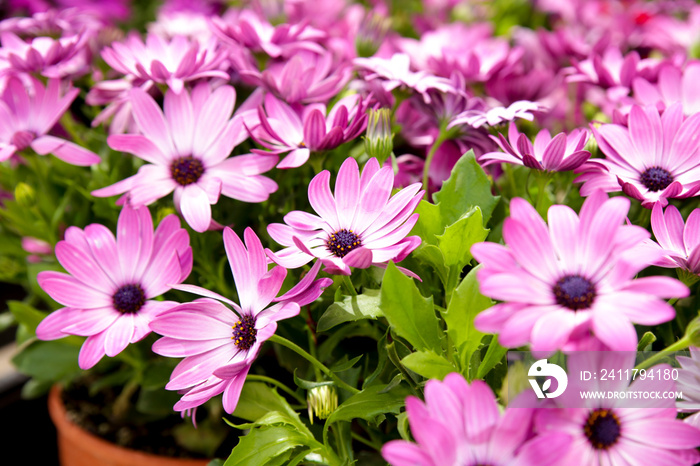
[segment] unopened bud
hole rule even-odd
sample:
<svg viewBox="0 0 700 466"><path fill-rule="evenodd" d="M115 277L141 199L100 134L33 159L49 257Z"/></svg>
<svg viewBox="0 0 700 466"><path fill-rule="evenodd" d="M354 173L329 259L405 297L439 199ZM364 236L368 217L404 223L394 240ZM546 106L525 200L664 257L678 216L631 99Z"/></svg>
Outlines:
<svg viewBox="0 0 700 466"><path fill-rule="evenodd" d="M358 57L371 57L377 52L385 37L390 25L390 19L383 16L377 13L369 13L360 25L355 41L356 52Z"/></svg>
<svg viewBox="0 0 700 466"><path fill-rule="evenodd" d="M338 399L337 392L334 386L330 385L322 385L310 389L307 396L308 412L311 423L313 424L313 417L314 413L320 419L326 419L338 408Z"/></svg>
<svg viewBox="0 0 700 466"><path fill-rule="evenodd" d="M15 198L19 205L25 208L31 207L35 204L36 200L35 190L29 185L21 181L16 187L14 193Z"/></svg>
<svg viewBox="0 0 700 466"><path fill-rule="evenodd" d="M384 108L376 110L370 110L367 126L366 135L364 139L365 145L365 150L370 157L375 157L381 167L393 151L393 135L391 131L391 114L390 109Z"/></svg>

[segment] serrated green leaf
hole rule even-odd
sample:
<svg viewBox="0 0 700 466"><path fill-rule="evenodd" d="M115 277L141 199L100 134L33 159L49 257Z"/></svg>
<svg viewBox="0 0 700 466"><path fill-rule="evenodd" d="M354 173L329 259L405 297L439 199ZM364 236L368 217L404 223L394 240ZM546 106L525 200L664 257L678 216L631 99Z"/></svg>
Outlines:
<svg viewBox="0 0 700 466"><path fill-rule="evenodd" d="M457 368L448 360L432 351L418 351L408 355L401 360L401 363L407 368L426 378L433 379L438 379L442 380L446 375L452 372L456 372Z"/></svg>
<svg viewBox="0 0 700 466"><path fill-rule="evenodd" d="M470 250L472 245L485 240L490 230L483 228L483 220L481 211L479 207L474 207L456 222L446 228L444 234L437 236L439 247L442 252L446 266L455 266L461 269L471 261L472 257Z"/></svg>
<svg viewBox="0 0 700 466"><path fill-rule="evenodd" d="M278 412L287 417L289 423L293 424L298 431L313 439L313 436L305 425L301 420L296 412L289 404L284 397L278 394L276 390L261 382L247 382L244 386L235 411L232 415L246 420L255 422L262 418L270 412Z"/></svg>
<svg viewBox="0 0 700 466"><path fill-rule="evenodd" d="M382 285L380 306L393 330L412 344L417 350L431 349L437 352L442 352L442 336L438 320L435 314L432 296L428 298L423 297L412 279L401 273L395 265L389 262Z"/></svg>
<svg viewBox="0 0 700 466"><path fill-rule="evenodd" d="M272 464L274 460L282 455L289 457L293 449L307 445L310 440L290 426L273 426L262 428L255 428L246 436L240 437L239 442L232 451L224 466L266 466Z"/></svg>
<svg viewBox="0 0 700 466"><path fill-rule="evenodd" d="M330 368L334 372L342 372L351 368L364 356L360 355L350 360L342 360L335 364ZM343 359L348 358L346 354Z"/></svg>
<svg viewBox="0 0 700 466"><path fill-rule="evenodd" d="M331 304L318 321L317 328L318 332L324 332L342 323L350 321L355 321L363 319L376 319L383 315L379 306L379 290L365 289L363 294L355 296L344 296L342 301Z"/></svg>
<svg viewBox="0 0 700 466"><path fill-rule="evenodd" d="M434 198L440 209L441 216L445 225L449 225L455 222L473 207L477 206L481 208L484 223L488 222L494 209L499 201L499 197L493 196L491 188L491 183L488 177L476 160L473 151L471 150L460 158L453 168L449 179L443 183L441 190L434 194Z"/></svg>
<svg viewBox="0 0 700 466"><path fill-rule="evenodd" d="M508 350L500 345L496 336L494 335L490 343L487 351L478 369L476 379L482 379L498 364L502 362L507 351Z"/></svg>
<svg viewBox="0 0 700 466"><path fill-rule="evenodd" d="M344 402L330 415L326 421L326 426L338 421L350 421L357 418L372 421L377 415L391 413L396 415L404 404L406 396L410 394L409 390L403 385L399 385L387 392L382 392L386 387L383 385L376 385L367 388L349 398Z"/></svg>
<svg viewBox="0 0 700 466"><path fill-rule="evenodd" d="M442 234L446 225L443 222L440 211L440 208L436 205L424 200L421 200L415 211L419 216L418 220L411 232L411 235L416 235L420 236L424 244L431 244L436 245L437 241L436 236Z"/></svg>
<svg viewBox="0 0 700 466"><path fill-rule="evenodd" d="M459 355L462 367L466 369L473 353L479 348L484 334L477 330L474 325L474 320L477 314L493 305L493 301L479 292L479 285L476 277L478 271L481 266L477 266L468 273L453 293L447 308L442 314L447 326L447 332Z"/></svg>

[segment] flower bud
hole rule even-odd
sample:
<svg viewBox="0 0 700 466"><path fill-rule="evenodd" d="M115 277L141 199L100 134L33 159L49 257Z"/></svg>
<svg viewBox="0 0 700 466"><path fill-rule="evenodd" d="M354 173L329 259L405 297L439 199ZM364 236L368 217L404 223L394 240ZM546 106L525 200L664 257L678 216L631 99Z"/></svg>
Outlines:
<svg viewBox="0 0 700 466"><path fill-rule="evenodd" d="M313 425L313 413L320 419L326 419L337 409L338 403L338 397L336 389L333 385L324 385L320 386L314 387L309 390L307 398L309 419Z"/></svg>
<svg viewBox="0 0 700 466"><path fill-rule="evenodd" d="M393 151L393 135L391 131L391 114L390 109L384 108L376 110L370 110L365 139L365 150L370 157L375 157L381 167Z"/></svg>
<svg viewBox="0 0 700 466"><path fill-rule="evenodd" d="M21 181L16 187L14 193L15 198L18 204L23 207L26 208L32 207L35 204L36 200L35 190L29 185Z"/></svg>
<svg viewBox="0 0 700 466"><path fill-rule="evenodd" d="M360 25L355 41L356 52L358 57L370 57L375 54L384 40L390 23L389 19L377 13L368 13Z"/></svg>

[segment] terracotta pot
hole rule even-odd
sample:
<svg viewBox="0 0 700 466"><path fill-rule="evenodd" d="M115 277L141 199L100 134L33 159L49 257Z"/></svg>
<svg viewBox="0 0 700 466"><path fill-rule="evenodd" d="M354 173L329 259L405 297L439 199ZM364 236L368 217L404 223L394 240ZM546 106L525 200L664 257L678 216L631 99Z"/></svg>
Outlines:
<svg viewBox="0 0 700 466"><path fill-rule="evenodd" d="M59 386L54 386L49 393L48 402L49 414L56 427L58 438L59 459L61 466L205 466L210 460L176 458L160 456L125 448L109 442L86 431L69 420L60 393Z"/></svg>

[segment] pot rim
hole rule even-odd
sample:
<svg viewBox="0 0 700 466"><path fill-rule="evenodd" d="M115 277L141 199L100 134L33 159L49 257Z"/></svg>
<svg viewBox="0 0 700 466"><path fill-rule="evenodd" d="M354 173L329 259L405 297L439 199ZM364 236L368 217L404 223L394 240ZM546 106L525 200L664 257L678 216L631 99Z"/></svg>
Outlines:
<svg viewBox="0 0 700 466"><path fill-rule="evenodd" d="M73 442L101 452L106 456L118 456L124 458L128 464L140 464L146 462L155 466L160 464L165 459L174 466L203 466L208 464L210 460L206 459L195 459L168 457L131 449L114 444L82 428L68 419L67 412L61 398L62 387L58 384L51 386L48 397L48 408L50 417L56 428L58 433Z"/></svg>

